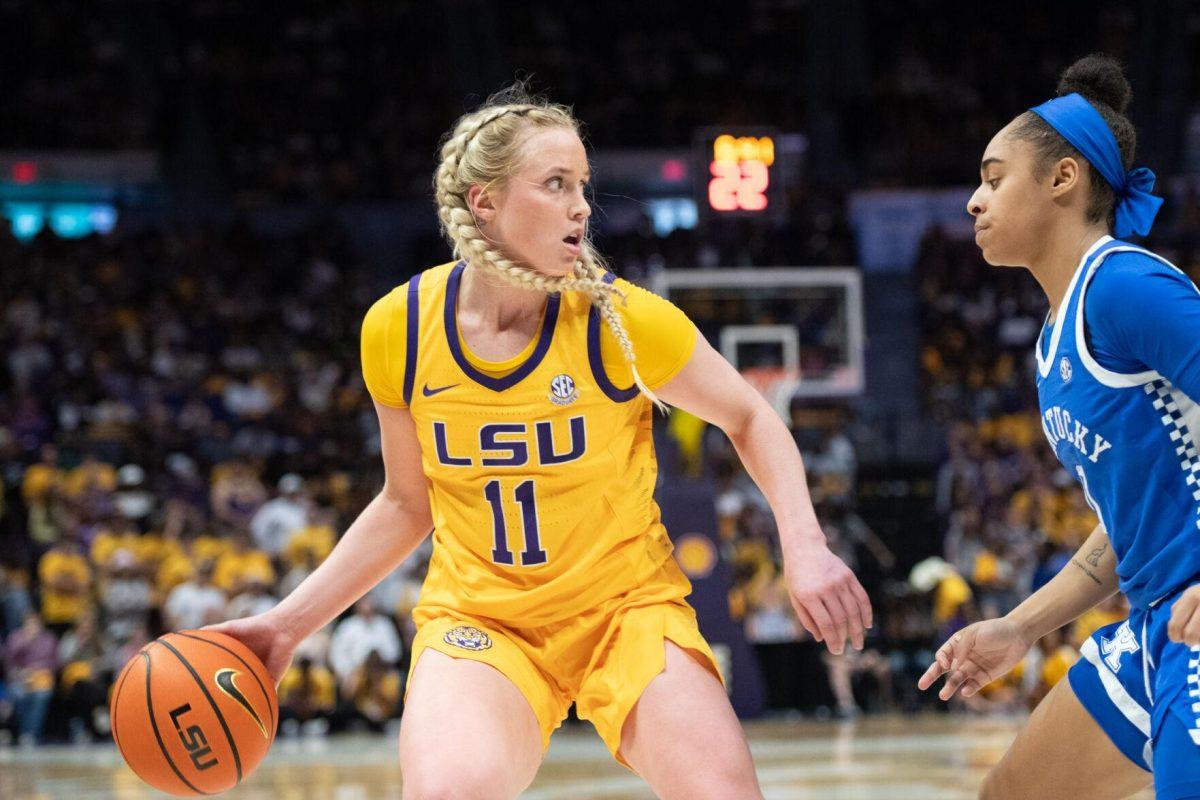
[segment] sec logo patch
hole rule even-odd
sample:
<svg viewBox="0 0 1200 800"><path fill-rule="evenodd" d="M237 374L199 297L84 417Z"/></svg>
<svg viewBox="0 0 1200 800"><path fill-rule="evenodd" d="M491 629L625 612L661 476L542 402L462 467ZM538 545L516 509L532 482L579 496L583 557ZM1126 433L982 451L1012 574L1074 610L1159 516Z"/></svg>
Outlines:
<svg viewBox="0 0 1200 800"><path fill-rule="evenodd" d="M549 397L550 401L556 405L561 406L571 404L578 398L579 394L577 387L573 379L568 374L560 374L551 381Z"/></svg>
<svg viewBox="0 0 1200 800"><path fill-rule="evenodd" d="M1073 374L1073 370L1071 362L1068 357L1063 356L1060 362L1060 375L1064 383L1070 382Z"/></svg>

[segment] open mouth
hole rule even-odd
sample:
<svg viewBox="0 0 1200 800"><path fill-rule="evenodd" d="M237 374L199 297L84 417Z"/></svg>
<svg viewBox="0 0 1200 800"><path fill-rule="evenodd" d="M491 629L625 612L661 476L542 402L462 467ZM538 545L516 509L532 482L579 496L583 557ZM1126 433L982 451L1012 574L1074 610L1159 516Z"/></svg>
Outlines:
<svg viewBox="0 0 1200 800"><path fill-rule="evenodd" d="M564 237L563 241L567 244L575 247L579 246L581 239L580 235L573 234L568 236Z"/></svg>

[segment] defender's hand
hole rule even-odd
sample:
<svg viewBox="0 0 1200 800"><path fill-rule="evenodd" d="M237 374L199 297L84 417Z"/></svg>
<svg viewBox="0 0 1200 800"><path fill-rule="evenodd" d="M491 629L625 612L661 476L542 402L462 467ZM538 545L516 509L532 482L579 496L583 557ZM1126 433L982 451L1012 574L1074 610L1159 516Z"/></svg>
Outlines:
<svg viewBox="0 0 1200 800"><path fill-rule="evenodd" d="M975 623L954 634L937 652L935 661L917 682L921 690L927 690L941 674L947 674L947 679L938 696L943 700L949 700L961 689L962 696L969 697L975 694L984 686L1008 673L1025 655L1033 644L1026 641L1019 626L1004 617Z"/></svg>

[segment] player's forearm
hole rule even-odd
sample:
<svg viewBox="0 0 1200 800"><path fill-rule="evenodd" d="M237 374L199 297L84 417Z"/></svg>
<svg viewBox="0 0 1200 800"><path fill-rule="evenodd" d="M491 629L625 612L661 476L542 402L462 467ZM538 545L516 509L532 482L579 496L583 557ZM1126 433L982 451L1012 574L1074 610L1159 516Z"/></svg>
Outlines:
<svg viewBox="0 0 1200 800"><path fill-rule="evenodd" d="M785 559L793 552L815 544L824 545L826 540L817 520L808 490L806 474L802 459L790 432L776 413L764 403L748 420L741 430L729 433L732 442L747 471L766 497L774 514Z"/></svg>
<svg viewBox="0 0 1200 800"><path fill-rule="evenodd" d="M1103 526L1097 526L1087 540L1062 570L1044 586L1028 598L1007 616L1024 631L1026 641L1032 642L1074 620L1086 611L1110 596L1117 590L1116 559Z"/></svg>
<svg viewBox="0 0 1200 800"><path fill-rule="evenodd" d="M427 508L413 509L381 492L368 504L349 528L327 559L290 594L268 613L281 628L289 632L298 643L327 624L390 573L415 550L431 529Z"/></svg>

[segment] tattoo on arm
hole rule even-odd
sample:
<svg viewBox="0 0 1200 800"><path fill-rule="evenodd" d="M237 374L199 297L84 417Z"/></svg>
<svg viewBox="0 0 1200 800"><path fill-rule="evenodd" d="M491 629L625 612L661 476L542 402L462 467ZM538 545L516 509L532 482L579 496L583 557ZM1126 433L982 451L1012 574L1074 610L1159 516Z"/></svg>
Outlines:
<svg viewBox="0 0 1200 800"><path fill-rule="evenodd" d="M1098 585L1102 585L1102 580L1090 569L1077 559L1072 559L1071 564L1079 568L1083 571ZM1089 554L1088 560L1090 563L1091 557Z"/></svg>
<svg viewBox="0 0 1200 800"><path fill-rule="evenodd" d="M1101 545L1090 552L1086 559L1087 563L1098 568L1100 559L1104 555L1108 548L1108 543L1104 541Z"/></svg>

